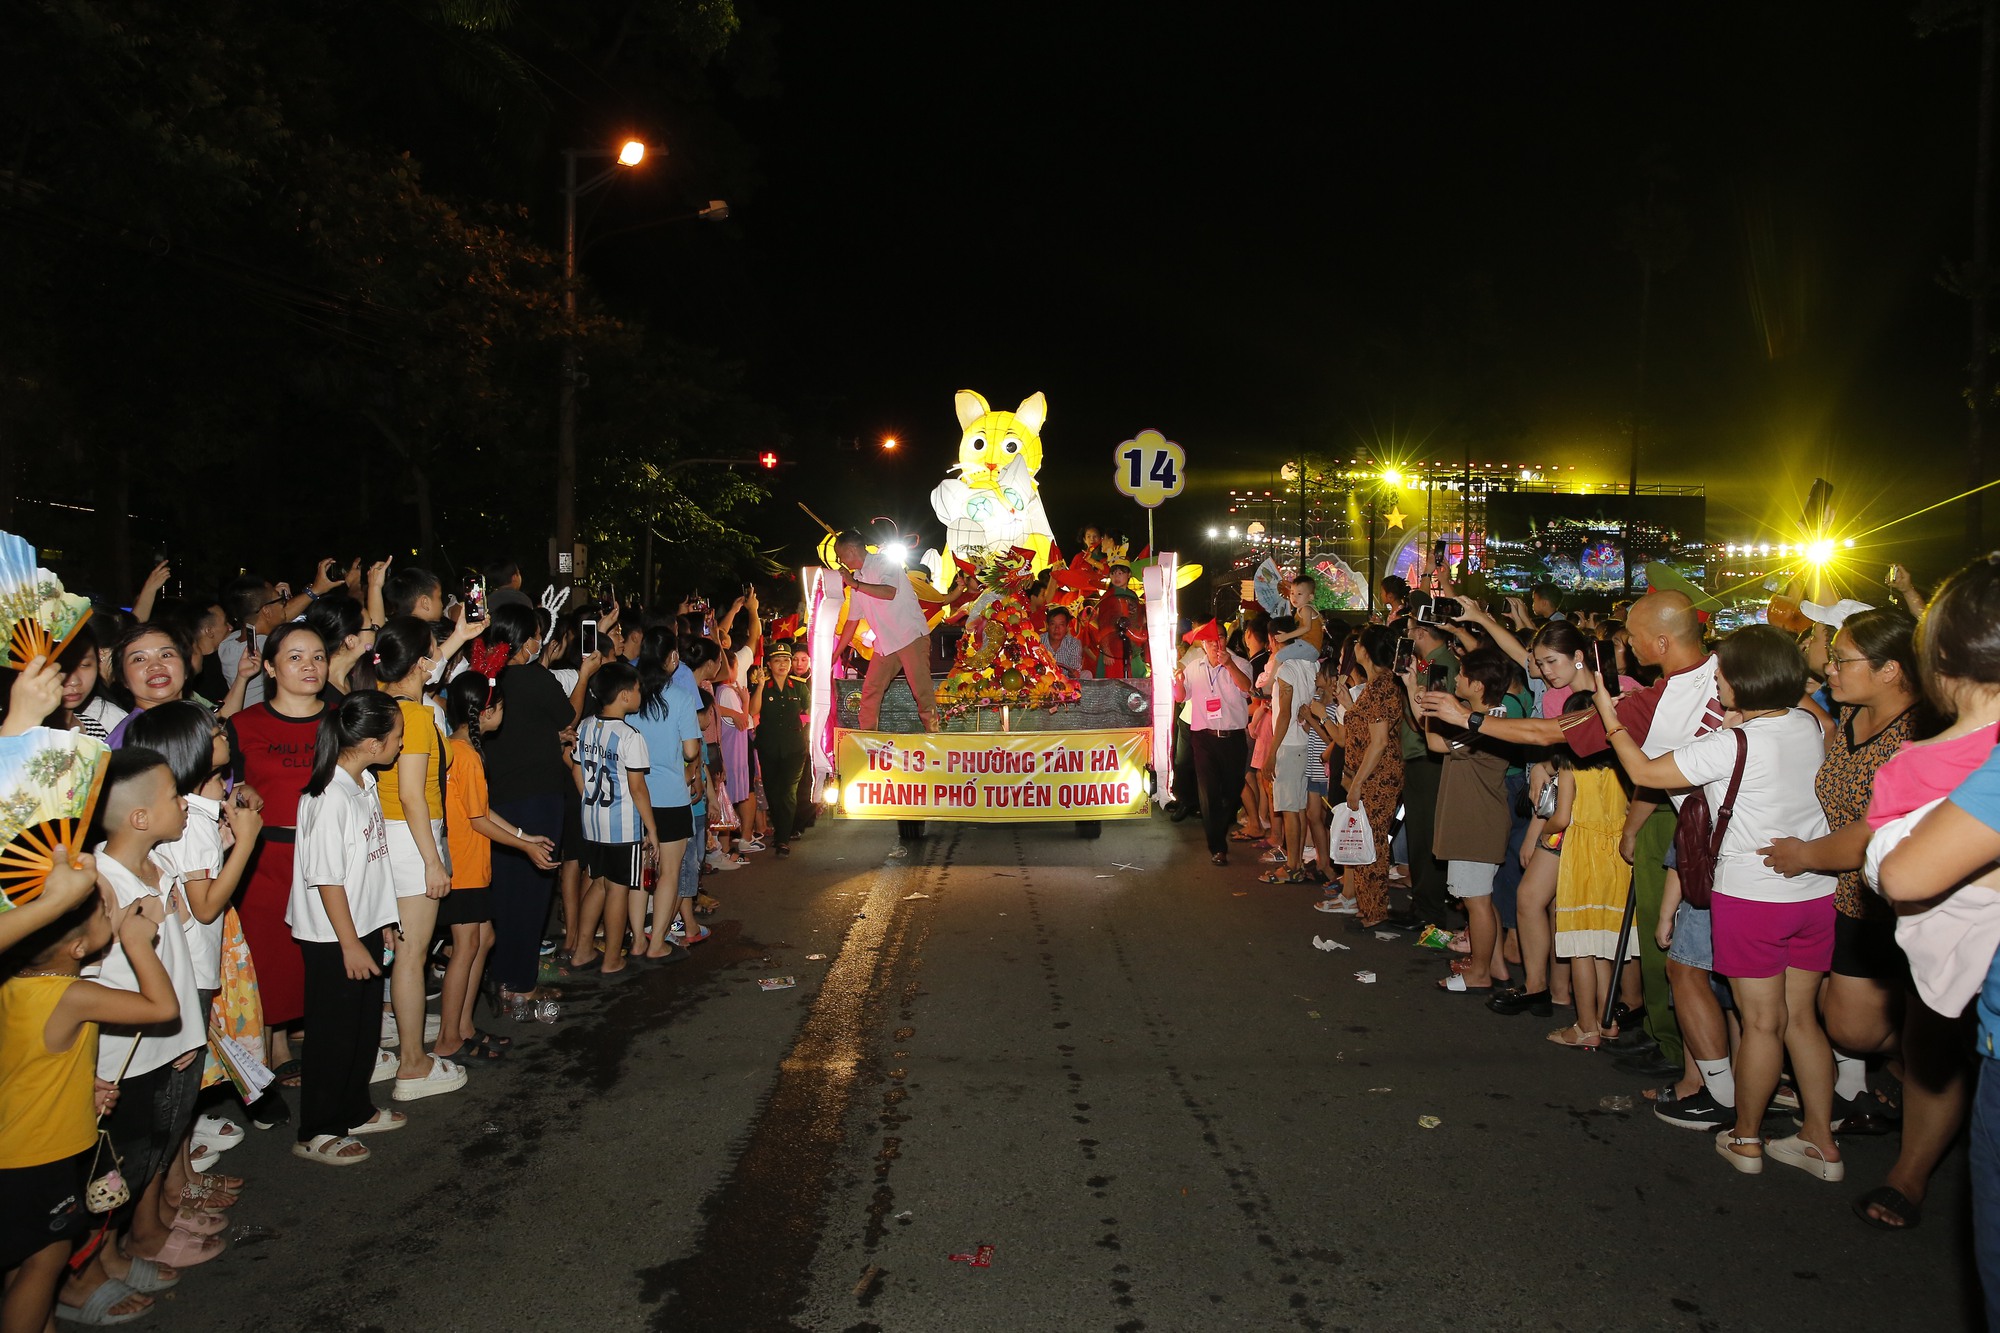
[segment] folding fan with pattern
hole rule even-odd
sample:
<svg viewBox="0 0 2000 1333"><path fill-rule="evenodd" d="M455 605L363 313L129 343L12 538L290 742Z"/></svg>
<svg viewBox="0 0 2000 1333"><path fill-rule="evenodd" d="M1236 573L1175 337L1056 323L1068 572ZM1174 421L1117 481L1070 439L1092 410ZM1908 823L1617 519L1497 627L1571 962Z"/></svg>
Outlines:
<svg viewBox="0 0 2000 1333"><path fill-rule="evenodd" d="M32 900L41 894L58 847L68 846L73 856L81 854L108 766L109 749L101 742L76 732L37 727L15 737L0 737L0 912Z"/></svg>
<svg viewBox="0 0 2000 1333"><path fill-rule="evenodd" d="M24 538L0 531L0 667L19 669L36 656L59 657L92 614L88 598L66 592L56 574L38 567L35 549Z"/></svg>

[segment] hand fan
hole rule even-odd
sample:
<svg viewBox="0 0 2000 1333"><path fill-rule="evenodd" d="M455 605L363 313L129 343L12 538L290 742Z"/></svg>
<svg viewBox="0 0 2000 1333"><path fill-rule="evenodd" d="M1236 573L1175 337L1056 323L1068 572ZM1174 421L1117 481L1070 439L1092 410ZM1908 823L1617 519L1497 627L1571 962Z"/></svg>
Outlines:
<svg viewBox="0 0 2000 1333"><path fill-rule="evenodd" d="M108 766L108 747L82 733L37 727L14 737L0 737L0 905L2 911L32 900L41 894L58 847L67 846L73 857L81 853Z"/></svg>
<svg viewBox="0 0 2000 1333"><path fill-rule="evenodd" d="M1258 602L1271 617L1278 617L1292 614L1292 609L1287 599L1288 581L1283 581L1273 560L1267 558L1257 568L1253 577L1254 592Z"/></svg>
<svg viewBox="0 0 2000 1333"><path fill-rule="evenodd" d="M71 643L92 612L88 599L65 591L56 575L37 566L35 549L24 539L11 533L0 533L0 668L20 669L36 656L57 657Z"/></svg>

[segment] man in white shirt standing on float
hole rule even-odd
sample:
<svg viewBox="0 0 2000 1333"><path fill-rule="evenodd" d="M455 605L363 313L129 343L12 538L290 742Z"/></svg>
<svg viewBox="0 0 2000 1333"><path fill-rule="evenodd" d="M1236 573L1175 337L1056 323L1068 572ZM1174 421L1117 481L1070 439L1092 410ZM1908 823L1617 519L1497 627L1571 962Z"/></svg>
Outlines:
<svg viewBox="0 0 2000 1333"><path fill-rule="evenodd" d="M876 730L884 694L899 671L905 676L925 731L937 731L935 693L930 672L930 644L927 619L900 557L881 550L870 556L862 534L849 529L835 540L835 555L843 582L863 599L852 606L849 621L836 648L836 655L848 645L859 622L865 618L876 638L860 695L858 723L860 730Z"/></svg>

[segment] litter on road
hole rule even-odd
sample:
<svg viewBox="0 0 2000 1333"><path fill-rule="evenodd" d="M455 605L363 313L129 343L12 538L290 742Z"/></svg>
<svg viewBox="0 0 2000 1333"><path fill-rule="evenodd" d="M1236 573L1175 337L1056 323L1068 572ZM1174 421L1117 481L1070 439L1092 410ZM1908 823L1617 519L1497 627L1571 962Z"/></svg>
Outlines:
<svg viewBox="0 0 2000 1333"><path fill-rule="evenodd" d="M792 988L796 985L795 977L791 976L759 978L757 984L762 991L773 991Z"/></svg>
<svg viewBox="0 0 2000 1333"><path fill-rule="evenodd" d="M1386 942L1397 942L1401 937L1394 932L1388 931L1376 931L1373 936L1378 940Z"/></svg>
<svg viewBox="0 0 2000 1333"><path fill-rule="evenodd" d="M1424 1129L1435 1129L1442 1124L1441 1118L1431 1115L1419 1116L1418 1123Z"/></svg>
<svg viewBox="0 0 2000 1333"><path fill-rule="evenodd" d="M985 1268L990 1266L994 1249L993 1245L979 1245L974 1253L953 1254L947 1257L950 1262L962 1262L972 1267Z"/></svg>
<svg viewBox="0 0 2000 1333"><path fill-rule="evenodd" d="M828 955L824 953L814 953L806 956L806 961L821 961L826 959Z"/></svg>
<svg viewBox="0 0 2000 1333"><path fill-rule="evenodd" d="M1364 984L1374 984L1377 979L1376 975L1373 971L1367 970L1357 971L1354 975L1356 980Z"/></svg>
<svg viewBox="0 0 2000 1333"><path fill-rule="evenodd" d="M1316 934L1311 941L1314 948L1323 952L1330 952L1338 950L1349 950L1350 946L1336 941L1323 939Z"/></svg>

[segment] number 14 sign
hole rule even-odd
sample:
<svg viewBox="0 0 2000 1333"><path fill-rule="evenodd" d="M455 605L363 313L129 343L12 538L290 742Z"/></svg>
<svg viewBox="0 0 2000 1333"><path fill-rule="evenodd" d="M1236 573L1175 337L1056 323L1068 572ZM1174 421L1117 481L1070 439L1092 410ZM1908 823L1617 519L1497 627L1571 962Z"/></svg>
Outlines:
<svg viewBox="0 0 2000 1333"><path fill-rule="evenodd" d="M1151 510L1182 493L1185 486L1185 456L1181 446L1150 429L1118 445L1114 452L1115 483L1120 493Z"/></svg>

